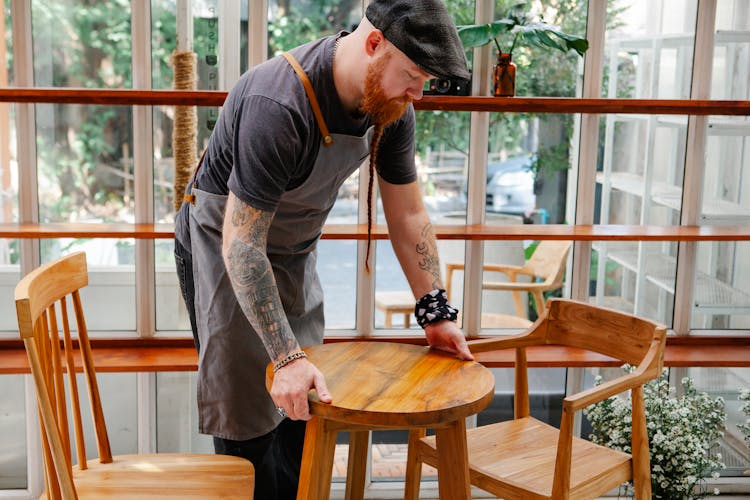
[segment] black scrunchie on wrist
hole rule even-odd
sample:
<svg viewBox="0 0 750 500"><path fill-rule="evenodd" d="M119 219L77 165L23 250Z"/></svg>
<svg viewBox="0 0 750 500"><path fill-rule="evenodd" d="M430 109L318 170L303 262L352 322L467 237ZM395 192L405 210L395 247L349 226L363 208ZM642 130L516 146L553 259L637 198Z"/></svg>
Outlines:
<svg viewBox="0 0 750 500"><path fill-rule="evenodd" d="M448 304L446 290L442 289L435 289L425 295L416 302L414 313L418 324L423 328L429 324L437 321L444 320L457 321L458 310L452 307Z"/></svg>

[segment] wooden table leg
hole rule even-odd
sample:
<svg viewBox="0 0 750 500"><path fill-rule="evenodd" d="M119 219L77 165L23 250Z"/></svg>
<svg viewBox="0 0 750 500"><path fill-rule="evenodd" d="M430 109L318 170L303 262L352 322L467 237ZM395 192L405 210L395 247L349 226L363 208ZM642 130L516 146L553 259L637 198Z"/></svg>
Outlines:
<svg viewBox="0 0 750 500"><path fill-rule="evenodd" d="M460 419L446 426L436 429L436 450L438 458L439 499L444 500L471 500L468 461L468 452L466 438L466 427L464 419Z"/></svg>
<svg viewBox="0 0 750 500"><path fill-rule="evenodd" d="M327 429L325 420L314 416L306 425L306 429L298 491L296 500L328 500L330 495L331 482L337 431Z"/></svg>
<svg viewBox="0 0 750 500"><path fill-rule="evenodd" d="M370 431L350 431L348 462L345 498L347 500L363 500L366 476Z"/></svg>

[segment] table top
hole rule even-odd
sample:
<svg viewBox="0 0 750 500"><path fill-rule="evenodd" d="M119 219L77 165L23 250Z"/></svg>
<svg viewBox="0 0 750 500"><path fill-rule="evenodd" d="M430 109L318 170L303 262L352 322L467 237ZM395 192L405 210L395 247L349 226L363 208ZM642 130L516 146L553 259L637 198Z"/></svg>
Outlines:
<svg viewBox="0 0 750 500"><path fill-rule="evenodd" d="M311 346L304 349L310 359L324 375L333 400L331 404L321 403L313 390L309 395L311 414L328 419L351 424L404 428L449 423L479 412L490 403L494 395L494 378L489 370L477 362L460 360L451 354L416 345L386 342L342 342ZM269 383L273 374L269 369Z"/></svg>

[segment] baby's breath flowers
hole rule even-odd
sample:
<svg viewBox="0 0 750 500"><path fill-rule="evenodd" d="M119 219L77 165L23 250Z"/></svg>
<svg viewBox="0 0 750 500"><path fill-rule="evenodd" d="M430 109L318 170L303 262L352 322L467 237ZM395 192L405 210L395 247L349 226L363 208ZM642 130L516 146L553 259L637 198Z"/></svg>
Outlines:
<svg viewBox="0 0 750 500"><path fill-rule="evenodd" d="M707 393L697 390L690 378L683 378L681 382L683 390L681 397L677 398L675 388L669 386L668 375L666 369L662 376L644 385L644 396L651 457L652 498L674 500L699 499L718 494L718 490L707 491L706 477L719 477L719 471L725 467L718 449L718 442L724 433L726 417L723 398L712 399ZM593 434L589 437L593 442L631 453L632 409L630 397L621 395L613 397L591 406L584 411L593 428ZM625 494L632 494L632 487L626 484L623 488ZM597 377L595 384L601 383L601 377Z"/></svg>
<svg viewBox="0 0 750 500"><path fill-rule="evenodd" d="M750 389L744 389L740 391L739 400L743 402L741 410L746 417L745 423L739 423L738 427L742 434L744 438L745 444L750 448Z"/></svg>

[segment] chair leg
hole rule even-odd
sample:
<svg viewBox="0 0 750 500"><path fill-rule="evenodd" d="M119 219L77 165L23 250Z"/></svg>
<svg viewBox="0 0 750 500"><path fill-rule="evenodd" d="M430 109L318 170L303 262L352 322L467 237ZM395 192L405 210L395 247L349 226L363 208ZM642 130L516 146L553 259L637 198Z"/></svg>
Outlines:
<svg viewBox="0 0 750 500"><path fill-rule="evenodd" d="M634 495L636 500L644 500L651 499L652 494L651 487L650 464L650 457L647 430L645 416L645 404L643 394L643 390L640 386L633 389L631 398L632 402L633 427L632 432L632 443L633 477Z"/></svg>
<svg viewBox="0 0 750 500"><path fill-rule="evenodd" d="M350 431L348 463L346 485L345 500L362 500L364 497L369 440L369 431Z"/></svg>
<svg viewBox="0 0 750 500"><path fill-rule="evenodd" d="M426 429L423 428L411 429L409 433L407 459L405 477L405 491L404 500L417 500L419 497L419 492L421 480L422 462L419 456L419 440L426 436Z"/></svg>

